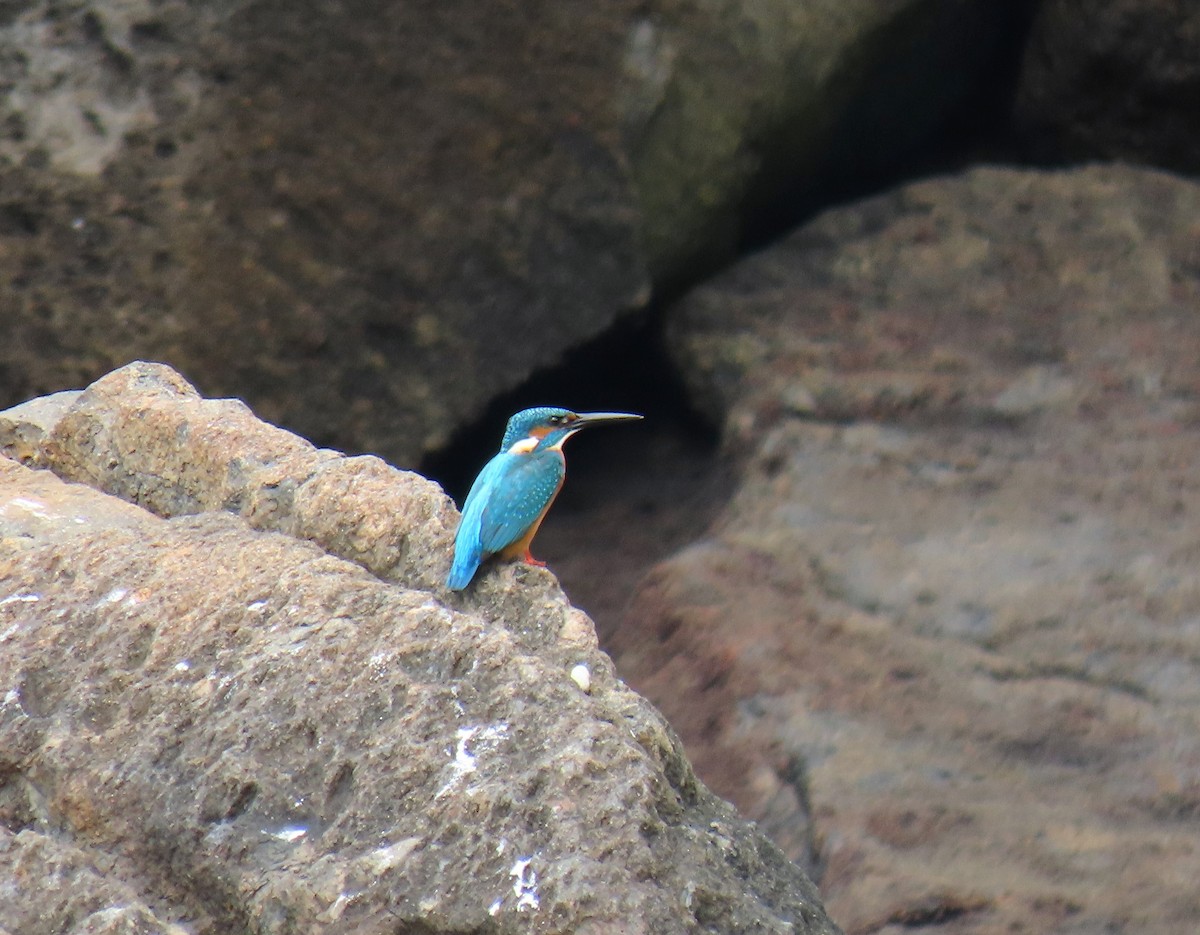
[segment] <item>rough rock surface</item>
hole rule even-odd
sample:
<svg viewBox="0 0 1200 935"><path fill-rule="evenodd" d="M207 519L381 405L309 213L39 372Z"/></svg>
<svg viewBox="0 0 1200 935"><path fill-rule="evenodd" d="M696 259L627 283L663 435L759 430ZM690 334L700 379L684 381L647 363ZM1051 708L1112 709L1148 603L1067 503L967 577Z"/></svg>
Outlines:
<svg viewBox="0 0 1200 935"><path fill-rule="evenodd" d="M850 933L899 932L933 924L946 933L1134 931L1159 935L1195 930L1200 916L1200 589L1197 577L1200 437L1200 267L1197 250L1200 186L1146 170L1100 167L1056 174L987 169L921 183L825 215L683 301L671 320L675 349L743 467L738 492L709 535L650 572L610 647L621 675L664 709L706 781L737 804L820 881L830 914Z"/></svg>
<svg viewBox="0 0 1200 935"><path fill-rule="evenodd" d="M380 542L413 543L440 575L449 548L445 498L418 477L353 472L308 497L305 488L353 463L254 420L240 403L204 400L168 368L137 363L107 377L40 421L26 411L0 418L0 435L41 422L38 455L27 464L0 457L0 901L20 935L66 932L258 932L835 933L807 879L772 844L696 781L672 731L657 713L616 678L587 618L569 606L546 571L515 566L496 570L454 604ZM318 545L304 539L315 515L340 533ZM395 499L423 509L379 514ZM71 484L37 464L89 481Z"/></svg>
<svg viewBox="0 0 1200 935"><path fill-rule="evenodd" d="M0 823L0 905L5 913L0 928L2 935L49 932L71 935L190 935L189 929L164 921L147 906L137 891L109 872L111 864L95 853L76 847L62 835L25 829L13 833L9 814Z"/></svg>
<svg viewBox="0 0 1200 935"><path fill-rule="evenodd" d="M0 276L7 292L0 324L0 398L8 402L86 382L133 358L167 360L212 394L246 397L264 417L340 448L377 451L410 465L491 399L647 300L653 279L731 250L746 203L775 190L768 179L819 184L821 160L845 164L845 151L887 161L930 128L986 73L1009 14L991 0L720 3L479 3L286 0L37 0L0 6Z"/></svg>
<svg viewBox="0 0 1200 935"><path fill-rule="evenodd" d="M1056 161L1114 159L1142 162L1191 173L1200 172L1200 143L1195 118L1200 102L1200 7L1193 3L1146 0L1044 0L1039 5L1024 57L1015 109L1015 125L1037 157Z"/></svg>

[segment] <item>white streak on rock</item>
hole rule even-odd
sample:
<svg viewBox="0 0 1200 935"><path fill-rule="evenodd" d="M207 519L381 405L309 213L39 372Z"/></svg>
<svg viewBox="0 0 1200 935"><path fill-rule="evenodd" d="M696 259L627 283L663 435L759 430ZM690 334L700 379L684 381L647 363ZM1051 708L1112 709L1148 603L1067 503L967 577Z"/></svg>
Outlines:
<svg viewBox="0 0 1200 935"><path fill-rule="evenodd" d="M17 497L9 501L9 505L22 509L30 513L39 518L46 519L50 518L50 514L47 512L44 504L38 501L21 497Z"/></svg>
<svg viewBox="0 0 1200 935"><path fill-rule="evenodd" d="M16 592L0 600L0 606L3 606L14 603L34 603L40 600L40 595L33 593L26 593Z"/></svg>
<svg viewBox="0 0 1200 935"><path fill-rule="evenodd" d="M264 831L263 833L275 839L290 843L304 837L308 832L308 828L303 826L295 825L289 825L281 828L277 831L273 832Z"/></svg>
<svg viewBox="0 0 1200 935"><path fill-rule="evenodd" d="M457 739L451 776L436 794L434 798L441 798L459 785L465 776L475 772L478 767L477 755L467 746L478 736L478 746L486 751L507 735L508 725L503 723L486 727L476 726L458 728L456 733Z"/></svg>
<svg viewBox="0 0 1200 935"><path fill-rule="evenodd" d="M509 872L514 879L513 888L514 893L517 897L516 910L520 912L539 909L540 903L537 875L531 866L533 856L517 859Z"/></svg>

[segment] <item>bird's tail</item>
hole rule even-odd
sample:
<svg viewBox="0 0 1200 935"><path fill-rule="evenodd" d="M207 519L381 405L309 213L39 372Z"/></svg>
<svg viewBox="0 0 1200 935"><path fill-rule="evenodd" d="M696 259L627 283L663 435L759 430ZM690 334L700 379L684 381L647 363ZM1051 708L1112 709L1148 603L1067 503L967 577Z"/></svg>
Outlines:
<svg viewBox="0 0 1200 935"><path fill-rule="evenodd" d="M463 590L473 578L479 566L481 557L478 551L469 549L456 549L453 563L446 581L446 587L451 590Z"/></svg>

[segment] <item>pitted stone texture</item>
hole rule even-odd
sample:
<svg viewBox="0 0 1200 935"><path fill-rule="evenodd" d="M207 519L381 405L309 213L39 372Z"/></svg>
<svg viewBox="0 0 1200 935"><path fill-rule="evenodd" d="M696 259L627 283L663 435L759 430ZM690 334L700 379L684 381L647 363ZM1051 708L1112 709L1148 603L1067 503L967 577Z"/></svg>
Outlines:
<svg viewBox="0 0 1200 935"><path fill-rule="evenodd" d="M43 461L62 477L87 484L168 517L218 510L240 513L256 528L280 531L316 542L330 552L359 563L381 577L432 588L445 576L441 555L449 550L455 514L453 506L437 485L417 475L397 470L372 457L347 458L261 421L239 400L208 400L166 365L136 362L111 373L88 388L54 426L43 446Z"/></svg>
<svg viewBox="0 0 1200 935"><path fill-rule="evenodd" d="M5 910L0 932L18 935L188 935L188 928L164 921L141 900L135 888L123 884L115 875L95 866L95 857L56 836L26 829L13 833L4 818L0 818L0 904ZM11 775L0 787L0 796L5 798L10 786L20 781ZM112 861L99 861L111 870Z"/></svg>
<svg viewBox="0 0 1200 935"><path fill-rule="evenodd" d="M669 726L614 676L600 653L575 640L566 666L549 645L538 653L536 627L522 641L505 627L445 607L428 592L399 587L290 536L255 531L236 515L220 512L167 519L7 461L0 477L0 504L40 502L44 527L0 527L0 690L0 776L6 776L3 821L43 835L55 831L154 908L155 918L203 935L231 932L444 932L647 933L834 933L809 882L763 837L696 781ZM569 671L581 662L592 670L590 693L583 692ZM82 908L60 923L69 931L84 917Z"/></svg>
<svg viewBox="0 0 1200 935"><path fill-rule="evenodd" d="M79 395L79 391L63 391L47 397L40 397L0 412L0 455L31 466L43 466L44 454L43 445L53 428Z"/></svg>

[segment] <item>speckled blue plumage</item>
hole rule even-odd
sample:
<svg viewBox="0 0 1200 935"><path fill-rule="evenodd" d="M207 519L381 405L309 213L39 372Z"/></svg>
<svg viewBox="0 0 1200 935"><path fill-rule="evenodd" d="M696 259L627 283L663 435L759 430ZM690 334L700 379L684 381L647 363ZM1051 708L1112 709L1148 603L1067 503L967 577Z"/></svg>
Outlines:
<svg viewBox="0 0 1200 935"><path fill-rule="evenodd" d="M565 475L565 460L558 445L570 429L551 430L530 453L510 453L511 446L529 437L536 426L545 424L552 415L567 415L568 410L542 407L519 412L509 420L500 452L489 461L474 482L464 505L461 523L456 537L454 561L446 585L453 590L465 588L485 559L518 541L540 517L555 497Z"/></svg>
<svg viewBox="0 0 1200 935"><path fill-rule="evenodd" d="M524 557L532 562L528 549L542 518L557 494L565 475L565 461L561 448L567 438L587 426L639 420L642 416L630 413L610 412L579 413L556 407L537 407L518 412L508 422L499 453L489 461L475 481L465 502L455 542L455 554L446 587L460 591L469 584L482 562L500 552L502 558Z"/></svg>
<svg viewBox="0 0 1200 935"><path fill-rule="evenodd" d="M555 407L537 407L520 411L509 419L500 448L500 452L506 452L517 442L528 437L536 426L546 424L551 417L564 417L570 414L569 410Z"/></svg>

